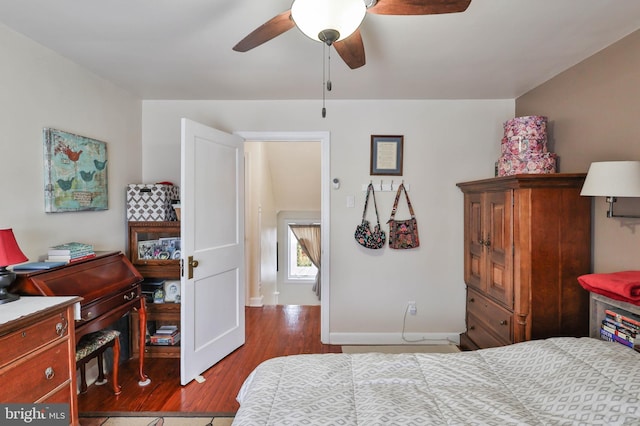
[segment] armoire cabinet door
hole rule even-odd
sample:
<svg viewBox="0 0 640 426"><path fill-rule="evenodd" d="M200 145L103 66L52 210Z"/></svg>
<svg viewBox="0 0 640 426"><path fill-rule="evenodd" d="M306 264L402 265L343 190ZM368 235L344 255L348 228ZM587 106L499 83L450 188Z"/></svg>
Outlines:
<svg viewBox="0 0 640 426"><path fill-rule="evenodd" d="M483 208L481 193L465 193L465 239L465 272L464 276L466 284L484 292L486 289L486 282L483 278L485 274L486 267L484 254L485 250L484 243Z"/></svg>
<svg viewBox="0 0 640 426"><path fill-rule="evenodd" d="M511 263L513 248L513 240L511 202L511 191L499 191L498 192L470 193L465 193L465 217L467 222L465 228L465 280L466 284L491 296L508 307L513 307L513 299L512 268Z"/></svg>
<svg viewBox="0 0 640 426"><path fill-rule="evenodd" d="M486 283L486 293L508 307L513 309L513 279L512 268L513 246L512 195L511 191L502 191L498 192L488 192L484 194L485 200L485 239L487 271L485 275Z"/></svg>

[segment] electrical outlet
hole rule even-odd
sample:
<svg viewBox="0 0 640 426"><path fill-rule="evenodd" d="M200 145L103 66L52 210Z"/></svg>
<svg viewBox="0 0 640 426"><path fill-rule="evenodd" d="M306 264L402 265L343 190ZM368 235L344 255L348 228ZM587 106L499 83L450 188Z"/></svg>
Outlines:
<svg viewBox="0 0 640 426"><path fill-rule="evenodd" d="M417 313L417 309L416 302L414 301L410 301L406 304L408 304L408 310L410 315L416 315Z"/></svg>

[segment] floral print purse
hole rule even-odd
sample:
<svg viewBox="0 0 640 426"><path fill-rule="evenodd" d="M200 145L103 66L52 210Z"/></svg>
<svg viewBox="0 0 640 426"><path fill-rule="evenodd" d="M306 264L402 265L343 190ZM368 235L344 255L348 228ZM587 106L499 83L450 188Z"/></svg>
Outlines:
<svg viewBox="0 0 640 426"><path fill-rule="evenodd" d="M355 234L355 239L358 243L366 248L373 249L379 249L383 247L385 243L386 236L384 231L380 229L380 225L373 185L370 183L367 189L367 193L362 218L361 224L356 227ZM369 198L369 194L371 194L373 199L377 223L372 231L371 229L369 221L365 219Z"/></svg>
<svg viewBox="0 0 640 426"><path fill-rule="evenodd" d="M414 212L406 190L403 184L400 183L393 206L390 218L388 222L389 226L389 247L393 249L409 249L418 247L420 243L419 241L418 228ZM400 196L403 191L405 195L411 217L410 219L404 220L395 220L395 216Z"/></svg>

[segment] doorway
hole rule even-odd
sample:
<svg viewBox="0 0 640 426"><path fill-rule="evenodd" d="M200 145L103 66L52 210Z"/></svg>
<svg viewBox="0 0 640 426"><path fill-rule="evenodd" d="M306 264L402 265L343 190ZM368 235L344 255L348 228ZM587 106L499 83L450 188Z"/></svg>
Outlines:
<svg viewBox="0 0 640 426"><path fill-rule="evenodd" d="M320 216L322 225L321 236L322 251L320 273L322 278L321 285L321 341L329 344L329 322L330 278L329 274L330 248L329 242L330 230L330 137L329 132L240 132L234 132L248 142L293 142L297 143L314 142L320 142L321 169L320 188L321 201ZM257 282L255 276L251 280L249 274L255 274L255 271L247 271L247 305L261 306L262 300L262 295L259 288L255 288ZM262 248L254 245L246 250L252 250L252 256L258 256ZM252 174L251 156L245 157L246 169ZM258 209L258 226L261 219L262 212ZM252 198L251 194L247 194L248 200ZM255 211L260 206L253 206Z"/></svg>

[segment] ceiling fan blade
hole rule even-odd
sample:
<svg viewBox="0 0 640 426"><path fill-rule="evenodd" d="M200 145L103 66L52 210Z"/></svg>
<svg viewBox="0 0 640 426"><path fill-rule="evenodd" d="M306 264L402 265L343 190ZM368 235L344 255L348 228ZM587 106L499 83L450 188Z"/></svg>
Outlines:
<svg viewBox="0 0 640 426"><path fill-rule="evenodd" d="M355 69L365 65L365 55L364 46L359 29L345 39L333 43L333 46L338 54L351 69Z"/></svg>
<svg viewBox="0 0 640 426"><path fill-rule="evenodd" d="M438 14L462 12L466 10L471 2L471 0L379 0L376 4L366 10L369 13L384 15L421 15Z"/></svg>
<svg viewBox="0 0 640 426"><path fill-rule="evenodd" d="M293 28L295 24L291 18L291 13L289 9L268 21L253 31L233 47L233 51L245 52L258 46Z"/></svg>

